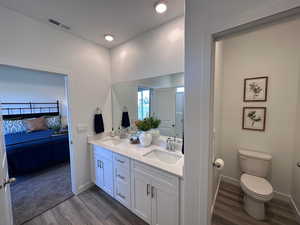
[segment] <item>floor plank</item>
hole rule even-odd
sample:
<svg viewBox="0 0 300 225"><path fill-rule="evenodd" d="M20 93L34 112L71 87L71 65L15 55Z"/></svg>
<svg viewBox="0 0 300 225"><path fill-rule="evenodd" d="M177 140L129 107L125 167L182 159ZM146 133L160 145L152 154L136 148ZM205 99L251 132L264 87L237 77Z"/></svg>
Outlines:
<svg viewBox="0 0 300 225"><path fill-rule="evenodd" d="M277 199L273 199L271 202L267 203L266 209L267 217L265 221L258 221L253 218L247 214L243 208L243 193L241 189L237 186L225 182L221 182L219 192L216 201L213 215L212 224L215 225L300 225L300 223L297 219L296 215L294 211L289 204L289 203L281 201Z"/></svg>
<svg viewBox="0 0 300 225"><path fill-rule="evenodd" d="M146 225L148 224L139 218L130 211L108 195L96 187L92 187L92 188L84 192L77 196L71 198L51 209L39 216L24 224L25 225Z"/></svg>

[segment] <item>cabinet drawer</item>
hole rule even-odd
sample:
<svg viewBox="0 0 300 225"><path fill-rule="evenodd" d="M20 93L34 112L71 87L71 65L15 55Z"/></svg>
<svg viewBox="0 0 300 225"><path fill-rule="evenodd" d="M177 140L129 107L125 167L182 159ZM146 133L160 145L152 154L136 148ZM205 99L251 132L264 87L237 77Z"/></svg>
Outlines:
<svg viewBox="0 0 300 225"><path fill-rule="evenodd" d="M113 153L110 151L106 149L99 146L94 145L94 154L101 157L105 158L109 160L112 160L113 158Z"/></svg>
<svg viewBox="0 0 300 225"><path fill-rule="evenodd" d="M130 187L130 183L124 183L124 182L120 180L117 180L116 184L115 182L115 198L128 208L132 207L131 206L131 200Z"/></svg>
<svg viewBox="0 0 300 225"><path fill-rule="evenodd" d="M114 162L116 166L121 166L125 168L129 171L130 166L129 163L130 162L129 158L116 153L114 153Z"/></svg>
<svg viewBox="0 0 300 225"><path fill-rule="evenodd" d="M128 170L122 166L118 165L115 165L115 179L118 181L119 180L125 183L131 184L130 183L130 174Z"/></svg>

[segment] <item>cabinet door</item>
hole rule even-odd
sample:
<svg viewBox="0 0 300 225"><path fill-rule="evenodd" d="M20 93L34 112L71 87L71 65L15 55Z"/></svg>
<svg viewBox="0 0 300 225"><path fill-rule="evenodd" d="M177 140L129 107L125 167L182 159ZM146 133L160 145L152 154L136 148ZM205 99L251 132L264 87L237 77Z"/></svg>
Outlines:
<svg viewBox="0 0 300 225"><path fill-rule="evenodd" d="M151 177L148 175L144 173L135 170L133 175L132 178L132 194L131 192L132 200L132 211L141 218L148 223L151 224Z"/></svg>
<svg viewBox="0 0 300 225"><path fill-rule="evenodd" d="M95 183L98 187L102 188L103 184L103 171L101 167L102 163L101 165L101 160L99 156L95 154L94 155L94 169Z"/></svg>
<svg viewBox="0 0 300 225"><path fill-rule="evenodd" d="M179 196L178 191L172 188L168 185L161 181L154 179L152 181L151 193L152 203L152 225L178 225L179 223Z"/></svg>
<svg viewBox="0 0 300 225"><path fill-rule="evenodd" d="M101 159L102 163L103 178L103 183L101 187L105 192L112 196L113 196L113 165L112 160L108 160L108 159L103 158Z"/></svg>

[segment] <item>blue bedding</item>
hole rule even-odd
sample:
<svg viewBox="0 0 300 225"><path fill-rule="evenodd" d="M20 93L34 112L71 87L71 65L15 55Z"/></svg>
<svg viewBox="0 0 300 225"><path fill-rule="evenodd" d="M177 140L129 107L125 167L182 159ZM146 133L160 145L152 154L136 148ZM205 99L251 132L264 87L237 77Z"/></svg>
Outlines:
<svg viewBox="0 0 300 225"><path fill-rule="evenodd" d="M48 130L44 131L40 131L28 133L24 132L12 134L5 135L5 141L6 145L7 157L9 169L9 176L15 176L22 175L33 172L61 163L69 161L69 143L67 134L55 135L53 130Z"/></svg>

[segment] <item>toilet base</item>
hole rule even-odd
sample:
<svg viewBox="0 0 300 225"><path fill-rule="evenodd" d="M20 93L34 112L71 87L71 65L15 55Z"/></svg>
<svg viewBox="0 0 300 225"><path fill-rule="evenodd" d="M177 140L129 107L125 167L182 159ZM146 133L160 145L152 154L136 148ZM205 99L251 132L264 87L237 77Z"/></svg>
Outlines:
<svg viewBox="0 0 300 225"><path fill-rule="evenodd" d="M244 197L244 208L247 213L251 216L258 220L264 220L265 218L265 206L264 202L260 201L257 200L252 198L245 194Z"/></svg>

